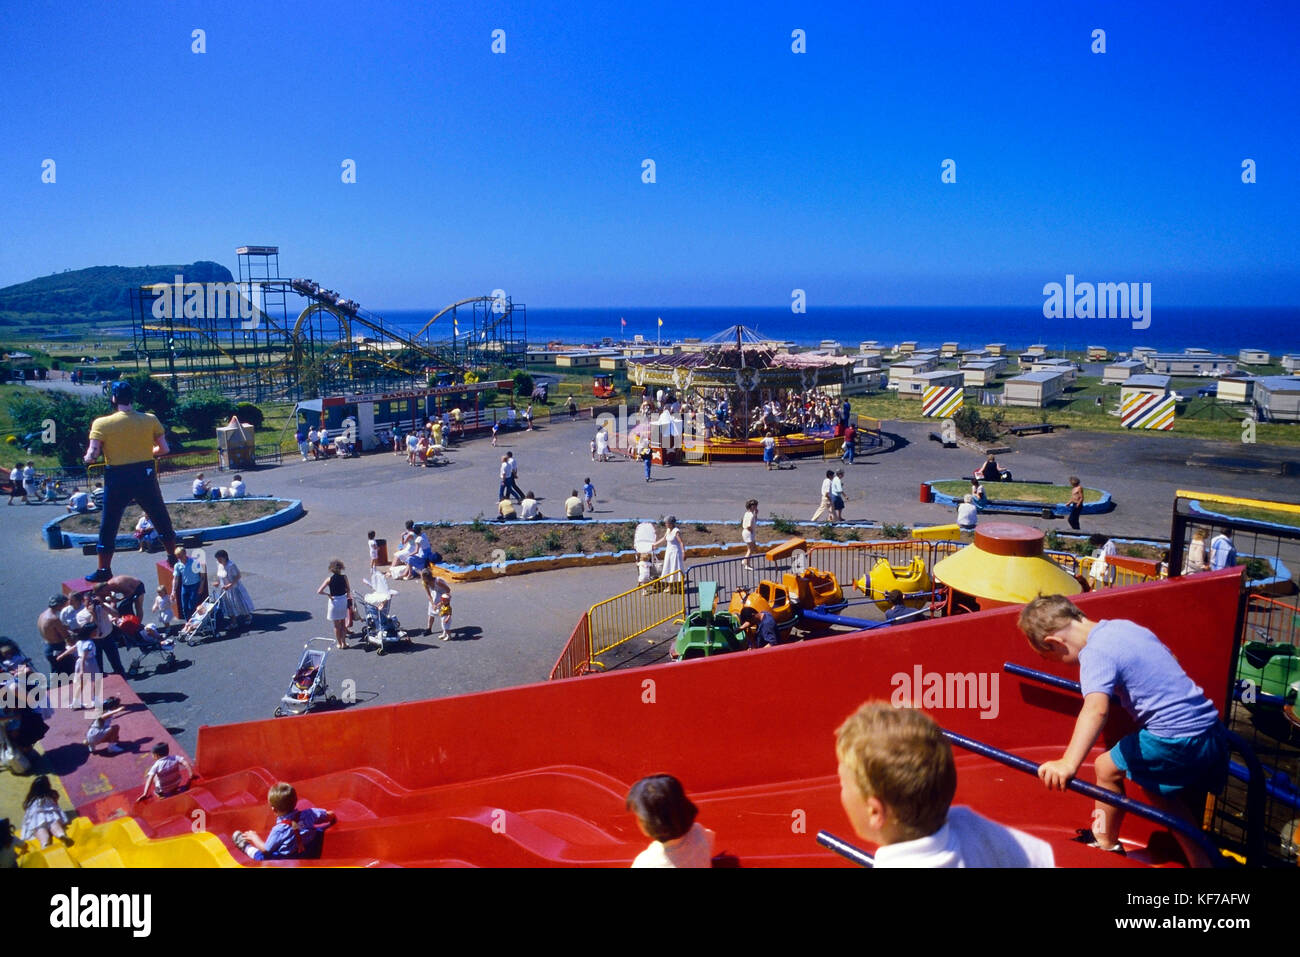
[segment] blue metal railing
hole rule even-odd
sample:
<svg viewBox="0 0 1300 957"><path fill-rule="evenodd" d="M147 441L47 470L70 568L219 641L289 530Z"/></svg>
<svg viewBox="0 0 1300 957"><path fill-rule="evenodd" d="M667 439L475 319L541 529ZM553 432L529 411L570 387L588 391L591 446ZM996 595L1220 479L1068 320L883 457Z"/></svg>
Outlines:
<svg viewBox="0 0 1300 957"><path fill-rule="evenodd" d="M1216 867L1225 867L1226 863L1217 846L1202 830L1190 823L1165 812L1092 784L1073 778L1067 782L1067 789L1147 819L1186 836L1197 844ZM1037 777L1039 764L955 732L944 730L943 734L953 744L1027 774Z"/></svg>
<svg viewBox="0 0 1300 957"><path fill-rule="evenodd" d="M1247 784L1246 844L1248 862L1258 866L1264 852L1265 797L1270 794L1293 808L1300 807L1300 795L1293 791L1286 776L1269 778L1252 747L1236 733L1224 728L1232 749L1240 753L1246 762L1244 766L1235 762L1229 763L1229 774ZM1004 671L1043 685L1081 694L1081 685L1077 682L1008 662L1003 665Z"/></svg>
<svg viewBox="0 0 1300 957"><path fill-rule="evenodd" d="M851 861L863 867L874 867L874 857L857 847L843 840L827 831L823 830L818 832L816 839L818 843Z"/></svg>

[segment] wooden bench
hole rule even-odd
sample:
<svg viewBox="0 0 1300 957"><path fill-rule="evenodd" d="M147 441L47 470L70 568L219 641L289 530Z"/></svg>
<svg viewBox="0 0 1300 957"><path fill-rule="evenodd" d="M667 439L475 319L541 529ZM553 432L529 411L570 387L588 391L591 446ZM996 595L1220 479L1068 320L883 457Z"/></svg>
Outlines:
<svg viewBox="0 0 1300 957"><path fill-rule="evenodd" d="M1069 425L1058 425L1047 423L1042 423L1038 424L1014 425L1006 427L1006 432L1019 436L1042 433L1051 433L1060 428L1069 428Z"/></svg>

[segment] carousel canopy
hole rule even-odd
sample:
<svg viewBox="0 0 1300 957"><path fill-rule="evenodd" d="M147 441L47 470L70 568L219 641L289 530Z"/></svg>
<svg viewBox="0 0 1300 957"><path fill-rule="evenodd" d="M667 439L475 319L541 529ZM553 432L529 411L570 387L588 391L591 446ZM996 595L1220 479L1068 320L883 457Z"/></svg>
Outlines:
<svg viewBox="0 0 1300 957"><path fill-rule="evenodd" d="M842 383L851 372L854 362L851 358L778 351L771 342L745 326L733 326L703 341L705 348L697 352L657 355L628 358L627 369L628 378L637 385L671 386L681 390L692 388L726 388L744 391L772 388L810 389L820 385Z"/></svg>

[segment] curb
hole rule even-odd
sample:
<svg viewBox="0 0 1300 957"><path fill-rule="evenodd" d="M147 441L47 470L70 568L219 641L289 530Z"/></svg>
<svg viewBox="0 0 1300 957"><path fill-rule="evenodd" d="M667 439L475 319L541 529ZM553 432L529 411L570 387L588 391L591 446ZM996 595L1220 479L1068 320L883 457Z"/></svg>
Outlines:
<svg viewBox="0 0 1300 957"><path fill-rule="evenodd" d="M305 514L301 500L292 500L263 496L249 496L246 500L285 502L285 506L272 514L248 521L218 526L176 530L177 537L199 535L204 541L214 541L238 538L261 533L292 523ZM45 524L42 528L42 535L50 549L73 548L96 544L98 540L97 534L65 532L58 526L73 515L63 515ZM138 541L131 535L119 535L115 541L115 549L121 550L138 548ZM165 505L191 504L195 499L166 501Z"/></svg>
<svg viewBox="0 0 1300 957"><path fill-rule="evenodd" d="M1069 513L1069 504L1046 505L1037 505L1008 501L1001 503L997 499L990 497L988 505L983 507L1008 508L1023 506L1027 514L1039 514L1045 508L1051 508L1054 517L1066 517ZM1091 489L1102 493L1099 501L1083 504L1080 514L1098 514L1107 513L1114 510L1115 506L1111 493L1103 489ZM961 504L961 499L938 491L933 488L935 482L955 481L951 479L926 480L931 487L932 503L953 507ZM985 485L987 490L993 482Z"/></svg>

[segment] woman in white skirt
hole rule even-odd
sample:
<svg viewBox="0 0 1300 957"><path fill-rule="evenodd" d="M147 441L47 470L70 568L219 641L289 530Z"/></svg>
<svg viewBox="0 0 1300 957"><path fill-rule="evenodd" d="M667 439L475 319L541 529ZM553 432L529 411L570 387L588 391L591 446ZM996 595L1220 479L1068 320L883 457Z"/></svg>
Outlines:
<svg viewBox="0 0 1300 957"><path fill-rule="evenodd" d="M225 549L216 551L214 556L218 565L217 575L222 613L243 627L251 624L253 613L255 609L250 596L242 581L242 576L237 566L230 559Z"/></svg>
<svg viewBox="0 0 1300 957"><path fill-rule="evenodd" d="M674 574L679 574L683 571L684 555L684 545L682 541L675 516L670 515L664 520L665 530L663 536L655 542L655 547L664 545L664 554L660 577L665 578ZM667 587L680 588L680 582L670 583Z"/></svg>
<svg viewBox="0 0 1300 957"><path fill-rule="evenodd" d="M327 596L327 619L333 622L335 638L339 648L347 648L348 626L348 606L351 590L347 577L343 574L344 565L339 559L333 559L329 565L330 575L318 589L318 594Z"/></svg>

